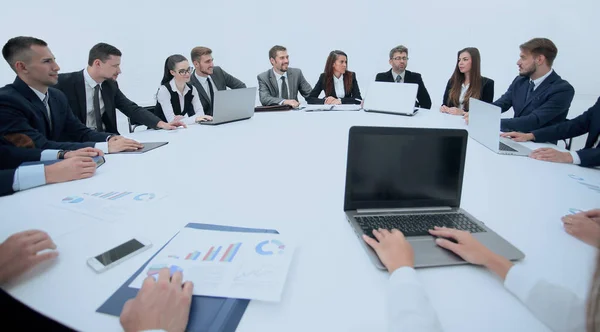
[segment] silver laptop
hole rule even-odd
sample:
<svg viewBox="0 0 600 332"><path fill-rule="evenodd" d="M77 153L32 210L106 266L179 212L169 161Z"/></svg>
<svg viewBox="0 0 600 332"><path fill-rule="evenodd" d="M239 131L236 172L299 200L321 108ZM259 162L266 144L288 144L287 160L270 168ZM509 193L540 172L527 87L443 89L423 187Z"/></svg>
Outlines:
<svg viewBox="0 0 600 332"><path fill-rule="evenodd" d="M256 98L256 87L249 88L215 91L214 93L212 121L206 121L200 122L200 124L207 125L215 125L248 119L254 115L254 109Z"/></svg>
<svg viewBox="0 0 600 332"><path fill-rule="evenodd" d="M468 136L466 130L381 127L352 127L349 133L344 208L347 219L371 261L380 269L385 269L373 250L361 238L362 234L372 236L372 229L400 229L414 248L415 258L415 267L421 267L466 264L460 257L436 245L433 237L426 231L437 225L469 231L480 241L494 252L512 260L522 259L524 254L485 225L460 207L463 176Z"/></svg>
<svg viewBox="0 0 600 332"><path fill-rule="evenodd" d="M399 83L381 82L373 82L369 87L366 97L364 101L363 109L368 112L374 112L401 115L413 116L419 109L415 107L415 103L418 89L418 84L407 83L397 84Z"/></svg>
<svg viewBox="0 0 600 332"><path fill-rule="evenodd" d="M489 104L474 98L469 98L469 133L472 138L489 149L499 154L527 156L531 153L531 149L524 146L509 139L500 136L501 116L501 108L492 104Z"/></svg>

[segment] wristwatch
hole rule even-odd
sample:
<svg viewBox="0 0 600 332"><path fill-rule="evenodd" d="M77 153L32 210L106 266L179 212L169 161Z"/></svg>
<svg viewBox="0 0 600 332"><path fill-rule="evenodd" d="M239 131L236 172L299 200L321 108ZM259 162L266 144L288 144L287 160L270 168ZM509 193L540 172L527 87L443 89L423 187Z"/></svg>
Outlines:
<svg viewBox="0 0 600 332"><path fill-rule="evenodd" d="M59 150L61 151L58 151L57 155L57 159L64 159L65 155L68 151L64 150Z"/></svg>

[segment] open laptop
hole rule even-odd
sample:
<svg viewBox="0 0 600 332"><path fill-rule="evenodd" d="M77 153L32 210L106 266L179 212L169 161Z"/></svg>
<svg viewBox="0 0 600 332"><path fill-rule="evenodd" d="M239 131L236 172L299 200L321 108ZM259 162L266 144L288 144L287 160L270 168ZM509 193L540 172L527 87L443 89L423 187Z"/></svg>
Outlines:
<svg viewBox="0 0 600 332"><path fill-rule="evenodd" d="M200 124L207 125L215 125L248 119L254 115L254 109L256 98L256 87L249 88L215 91L214 93L212 121L206 121L200 122Z"/></svg>
<svg viewBox="0 0 600 332"><path fill-rule="evenodd" d="M415 250L415 267L421 267L466 264L460 257L436 245L433 237L426 231L436 226L444 226L468 231L491 250L511 260L523 259L524 254L460 207L463 176L468 136L466 130L380 127L352 127L349 133L344 208L347 219L372 262L380 269L385 269L373 250L361 238L362 234L372 235L372 229L400 229Z"/></svg>
<svg viewBox="0 0 600 332"><path fill-rule="evenodd" d="M474 98L469 98L469 132L471 137L478 142L493 151L499 154L527 156L531 153L531 149L524 146L509 139L500 136L501 116L501 108L492 104L489 104Z"/></svg>
<svg viewBox="0 0 600 332"><path fill-rule="evenodd" d="M367 95L364 101L363 109L368 112L374 112L390 114L412 116L416 114L419 109L415 107L415 103L418 89L418 84L407 83L397 84L399 83L381 82L372 82L367 92Z"/></svg>

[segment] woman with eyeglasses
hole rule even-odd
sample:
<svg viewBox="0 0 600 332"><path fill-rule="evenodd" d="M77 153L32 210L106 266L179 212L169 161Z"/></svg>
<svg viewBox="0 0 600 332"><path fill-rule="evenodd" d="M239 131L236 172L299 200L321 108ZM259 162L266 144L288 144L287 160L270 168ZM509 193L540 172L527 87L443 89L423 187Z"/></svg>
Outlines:
<svg viewBox="0 0 600 332"><path fill-rule="evenodd" d="M347 55L343 51L335 50L329 53L326 63L324 73L321 74L316 85L307 98L308 104L361 104L362 100L355 73L347 70ZM325 98L318 98L323 90L325 93Z"/></svg>
<svg viewBox="0 0 600 332"><path fill-rule="evenodd" d="M213 118L205 115L200 101L198 92L195 87L188 83L193 69L189 64L188 60L184 56L179 54L175 54L168 57L165 62L164 69L164 74L156 96L157 103L155 109L155 114L165 122L170 122L176 120L180 120L187 124L206 121Z"/></svg>
<svg viewBox="0 0 600 332"><path fill-rule="evenodd" d="M453 74L447 84L443 99L443 103L440 109L441 112L456 115L464 115L469 109L469 98L474 98L489 103L493 103L494 91L494 80L481 76L480 64L481 60L479 50L476 48L469 47L459 51L457 63Z"/></svg>

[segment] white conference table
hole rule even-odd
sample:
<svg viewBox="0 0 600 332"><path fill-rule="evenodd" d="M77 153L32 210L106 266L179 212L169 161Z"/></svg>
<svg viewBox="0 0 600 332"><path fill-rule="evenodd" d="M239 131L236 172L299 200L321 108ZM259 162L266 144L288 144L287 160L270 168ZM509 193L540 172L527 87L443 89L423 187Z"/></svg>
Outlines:
<svg viewBox="0 0 600 332"><path fill-rule="evenodd" d="M194 222L276 229L298 244L281 303L251 301L236 331L384 331L388 327L385 318L388 274L378 270L371 264L345 219L343 207L348 129L354 125L467 128L461 117L423 110L413 118L362 112L290 112L257 114L250 120L211 127L196 125L176 131L142 131L128 135L140 141L169 141L168 146L140 155L107 155L106 162L92 179L41 187L1 198L0 240L18 231L34 228L45 230L54 238L60 254L56 261L38 267L4 287L10 294L39 311L73 328L86 331L117 331L121 329L118 318L94 312L97 308L163 244L187 223ZM585 209L600 207L600 195L577 182L574 178L579 177L590 183L600 184L600 171L571 165L542 162L523 157L497 155L469 138L461 206L510 241L527 255L522 263L534 275L541 275L585 297L594 266L596 251L565 233L559 218L572 208ZM470 266L419 269L418 273L445 331L548 331L519 301L504 289L498 278L482 268ZM106 221L49 206L63 197L88 191L109 189L154 192L167 195L164 199L148 204L149 208ZM97 274L86 265L86 259L123 242L134 236L144 237L155 243L152 248L101 274Z"/></svg>

